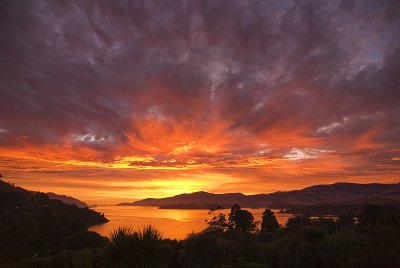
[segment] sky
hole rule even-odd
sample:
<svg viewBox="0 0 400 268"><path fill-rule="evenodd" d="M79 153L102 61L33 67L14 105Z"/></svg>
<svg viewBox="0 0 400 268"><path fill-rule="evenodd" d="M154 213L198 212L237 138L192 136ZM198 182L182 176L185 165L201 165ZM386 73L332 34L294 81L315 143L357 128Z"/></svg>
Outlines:
<svg viewBox="0 0 400 268"><path fill-rule="evenodd" d="M26 1L4 0L0 2L0 172L6 180L29 189L70 195L91 203L113 203L151 197L161 197L202 190L216 193L241 192L249 194L298 189L313 185L340 182L377 183L399 183L400 177L400 1L358 0L203 1Z"/></svg>

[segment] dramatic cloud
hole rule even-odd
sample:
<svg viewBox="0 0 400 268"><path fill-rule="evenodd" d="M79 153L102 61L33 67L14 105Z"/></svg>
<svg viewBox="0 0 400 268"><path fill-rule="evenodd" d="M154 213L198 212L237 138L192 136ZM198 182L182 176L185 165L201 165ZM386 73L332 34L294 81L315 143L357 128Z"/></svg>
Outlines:
<svg viewBox="0 0 400 268"><path fill-rule="evenodd" d="M129 199L198 190L260 192L298 188L312 184L345 181L366 182L370 181L399 182L400 173L400 2L395 0L377 1L319 1L315 0L251 1L5 1L0 2L0 171L17 182L33 189L68 191L73 188L83 198L89 200L109 199L116 196Z"/></svg>

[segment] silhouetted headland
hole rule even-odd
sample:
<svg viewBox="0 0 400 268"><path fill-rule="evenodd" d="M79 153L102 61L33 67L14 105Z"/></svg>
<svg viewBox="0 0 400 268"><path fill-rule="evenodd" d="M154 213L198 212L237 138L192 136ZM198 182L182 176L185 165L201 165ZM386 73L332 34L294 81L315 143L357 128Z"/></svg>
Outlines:
<svg viewBox="0 0 400 268"><path fill-rule="evenodd" d="M337 215L346 212L358 213L364 203L379 204L400 204L400 184L384 184L374 183L368 184L346 183L339 182L334 184L326 185L317 185L298 190L283 192L276 192L268 194L261 194L247 195L240 193L215 194L202 191L186 194L182 194L171 197L161 198L149 198L129 203L120 203L119 206L156 206L162 209L208 209L216 207L228 208L237 203L249 208L259 208L266 207L274 209L284 209L291 213L308 213L322 215Z"/></svg>

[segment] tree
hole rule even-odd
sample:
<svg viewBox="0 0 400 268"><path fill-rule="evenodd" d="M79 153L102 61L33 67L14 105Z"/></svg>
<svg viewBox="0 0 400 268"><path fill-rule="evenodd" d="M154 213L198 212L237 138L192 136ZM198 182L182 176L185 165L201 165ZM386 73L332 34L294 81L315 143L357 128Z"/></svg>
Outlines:
<svg viewBox="0 0 400 268"><path fill-rule="evenodd" d="M229 215L229 219L228 223L229 229L234 230L249 232L254 232L256 229L256 223L253 216L249 211L241 209L240 205L236 204L234 204L231 209L231 211Z"/></svg>
<svg viewBox="0 0 400 268"><path fill-rule="evenodd" d="M209 230L194 234L195 233L191 234L183 241L182 245L182 249L180 253L179 259L182 267L218 267L223 260L226 255L229 248L229 245L222 233L214 230Z"/></svg>
<svg viewBox="0 0 400 268"><path fill-rule="evenodd" d="M391 211L390 206L385 207L373 204L364 204L362 211L359 216L359 223L363 225L396 225L396 222L399 223L399 220L397 220L396 221L396 213L397 215L397 219L399 218L400 213L395 211Z"/></svg>
<svg viewBox="0 0 400 268"><path fill-rule="evenodd" d="M274 212L268 209L265 209L264 213L263 211L261 226L261 232L276 232L279 228L279 224L274 214Z"/></svg>
<svg viewBox="0 0 400 268"><path fill-rule="evenodd" d="M311 225L311 219L306 215L296 215L295 217L291 218L289 218L286 224L286 230L290 231L297 232L303 227L310 225Z"/></svg>
<svg viewBox="0 0 400 268"><path fill-rule="evenodd" d="M211 208L209 212L208 213L210 216L211 214L213 215L212 219L208 221L206 219L207 225L208 223L208 228L214 230L223 232L227 230L228 226L228 223L225 214L221 213L221 209L223 208L218 207L216 208Z"/></svg>
<svg viewBox="0 0 400 268"><path fill-rule="evenodd" d="M340 215L336 222L337 225L339 229L348 228L353 228L355 224L355 219L353 214L352 213L348 213L346 214Z"/></svg>

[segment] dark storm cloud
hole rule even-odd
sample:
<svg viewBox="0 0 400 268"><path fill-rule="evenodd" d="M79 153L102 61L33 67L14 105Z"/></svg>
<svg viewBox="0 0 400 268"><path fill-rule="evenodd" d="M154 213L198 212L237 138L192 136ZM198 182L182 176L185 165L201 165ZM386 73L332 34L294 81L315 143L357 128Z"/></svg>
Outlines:
<svg viewBox="0 0 400 268"><path fill-rule="evenodd" d="M389 148L397 148L400 129L398 121L400 98L399 62L400 10L398 1L282 1L71 1L2 1L0 11L0 130L0 145L8 147L27 142L35 144L64 144L71 141L75 146L85 146L101 151L115 153L126 145L132 150L145 150L129 145L132 138L146 144L146 133L142 129L141 120L148 117L163 121L165 127L177 124L191 126L196 121L199 131L206 129L205 125L229 121L223 132L244 131L248 135L268 140L268 133L277 129L288 132L301 127L303 136L319 138L325 146L351 142L376 128L370 139ZM321 132L317 130L335 123L343 123ZM351 118L345 124L342 118Z"/></svg>

